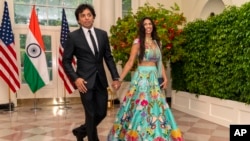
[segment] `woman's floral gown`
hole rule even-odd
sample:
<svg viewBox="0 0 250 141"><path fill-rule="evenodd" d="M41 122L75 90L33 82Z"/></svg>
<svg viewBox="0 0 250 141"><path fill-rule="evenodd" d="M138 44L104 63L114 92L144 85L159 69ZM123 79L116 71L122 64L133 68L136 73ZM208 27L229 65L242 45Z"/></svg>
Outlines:
<svg viewBox="0 0 250 141"><path fill-rule="evenodd" d="M126 94L119 110L116 116L114 124L108 136L108 141L183 141L181 133L177 126L172 113L166 101L165 96L159 86L158 81L157 71L157 67L153 66L139 66L135 72L130 84L130 87Z"/></svg>

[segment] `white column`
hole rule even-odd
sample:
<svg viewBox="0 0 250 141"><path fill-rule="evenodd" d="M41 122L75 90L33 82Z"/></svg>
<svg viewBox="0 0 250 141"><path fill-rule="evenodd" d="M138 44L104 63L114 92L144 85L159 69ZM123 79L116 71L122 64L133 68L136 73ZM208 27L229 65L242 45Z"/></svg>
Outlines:
<svg viewBox="0 0 250 141"><path fill-rule="evenodd" d="M101 8L102 8L101 4L101 0L93 0L93 6L95 10L96 14L96 17L94 22L94 26L100 28L101 22Z"/></svg>
<svg viewBox="0 0 250 141"><path fill-rule="evenodd" d="M138 8L139 6L140 8L140 0L131 0L131 6L133 13L137 13L136 12Z"/></svg>
<svg viewBox="0 0 250 141"><path fill-rule="evenodd" d="M113 22L116 22L119 17L122 18L122 0L115 0L115 12L114 10L115 16L115 21Z"/></svg>
<svg viewBox="0 0 250 141"><path fill-rule="evenodd" d="M100 19L101 22L100 27L101 28L108 32L108 35L110 35L110 27L115 24L115 0L103 0L101 1L100 2L101 6L100 11L101 12ZM111 85L113 81L111 76L109 72L107 67L105 65L106 72L107 72L106 74L108 79L109 85L111 88L112 89Z"/></svg>
<svg viewBox="0 0 250 141"><path fill-rule="evenodd" d="M101 10L101 14L100 17L101 23L100 27L105 30L109 33L110 27L115 24L115 0L104 0L100 1L101 5L100 12Z"/></svg>
<svg viewBox="0 0 250 141"><path fill-rule="evenodd" d="M98 28L100 28L108 32L108 36L110 36L109 31L111 26L115 24L116 19L115 18L115 0L93 0L93 5L96 13L96 17L94 26ZM113 80L112 79L110 73L105 64L105 68L108 81L109 85L111 88L112 90L111 84ZM121 6L120 7L121 9Z"/></svg>

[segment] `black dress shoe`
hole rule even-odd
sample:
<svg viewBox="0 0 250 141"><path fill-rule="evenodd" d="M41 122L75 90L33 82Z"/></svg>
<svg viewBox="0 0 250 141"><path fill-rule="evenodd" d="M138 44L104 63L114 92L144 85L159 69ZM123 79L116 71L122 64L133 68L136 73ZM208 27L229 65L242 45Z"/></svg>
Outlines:
<svg viewBox="0 0 250 141"><path fill-rule="evenodd" d="M76 128L72 130L73 135L76 136L77 141L83 141L83 137L80 136L77 131Z"/></svg>
<svg viewBox="0 0 250 141"><path fill-rule="evenodd" d="M83 141L83 138L86 137L87 134L85 132L81 133L77 130L79 130L79 128L76 128L72 130L72 132L76 137L77 141Z"/></svg>
<svg viewBox="0 0 250 141"><path fill-rule="evenodd" d="M77 141L83 141L83 138L80 136L76 136Z"/></svg>

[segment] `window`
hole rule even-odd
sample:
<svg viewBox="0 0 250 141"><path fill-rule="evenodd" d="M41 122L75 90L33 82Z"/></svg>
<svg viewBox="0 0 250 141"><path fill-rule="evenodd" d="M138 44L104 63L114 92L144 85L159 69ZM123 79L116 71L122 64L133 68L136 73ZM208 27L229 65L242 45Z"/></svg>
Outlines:
<svg viewBox="0 0 250 141"><path fill-rule="evenodd" d="M15 24L25 24L25 25L29 24L29 20L31 12L32 6L36 4L36 11L39 22L40 25L47 26L61 26L62 10L64 7L69 25L69 26L74 27L78 26L78 22L77 24L74 13L76 7L81 3L87 3L91 4L93 0L14 0L14 14ZM50 80L51 81L53 77L53 65L52 61L53 55L52 49L53 43L51 37L53 35L53 31L51 31L51 35L42 35L43 40L46 50L45 52L46 56L47 63ZM24 65L24 58L26 42L27 35L25 34L19 34L20 42L20 49L21 65L21 69L22 83L25 84L26 82L24 78L23 63ZM41 30L43 30L42 27ZM27 28L26 26L25 29ZM56 54L55 52L54 55Z"/></svg>
<svg viewBox="0 0 250 141"><path fill-rule="evenodd" d="M122 0L122 17L126 16L131 9L131 0Z"/></svg>
<svg viewBox="0 0 250 141"><path fill-rule="evenodd" d="M78 25L75 18L74 13L75 8L81 3L87 3L91 4L93 0L14 0L14 14L15 24L28 24L31 11L33 5L36 5L36 11L40 25L51 26L60 26L61 22L62 13L62 8L65 8L65 10L67 17L68 22L71 27L74 26L78 26Z"/></svg>

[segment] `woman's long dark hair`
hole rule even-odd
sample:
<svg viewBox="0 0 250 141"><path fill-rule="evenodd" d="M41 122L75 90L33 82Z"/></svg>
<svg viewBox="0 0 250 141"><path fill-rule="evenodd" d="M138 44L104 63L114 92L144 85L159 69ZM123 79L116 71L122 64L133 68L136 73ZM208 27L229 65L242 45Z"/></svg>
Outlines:
<svg viewBox="0 0 250 141"><path fill-rule="evenodd" d="M149 17L145 17L142 19L141 20L139 24L139 33L138 31L140 46L139 61L140 63L143 59L145 52L145 40L146 36L145 32L144 21L147 19L151 21L153 29L151 34L152 38L152 40L156 40L157 43L160 48L161 44L160 46L160 40L158 36L156 26L152 19Z"/></svg>

